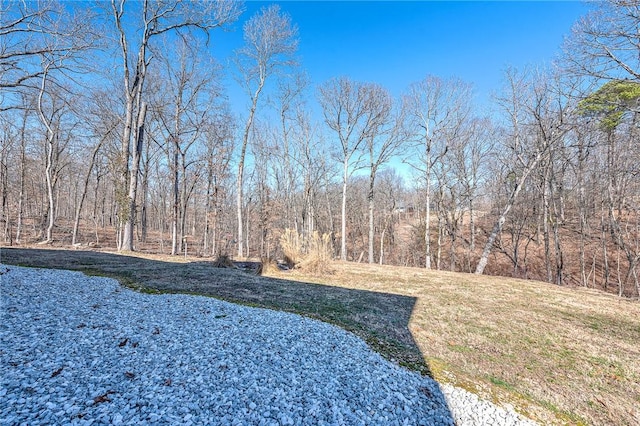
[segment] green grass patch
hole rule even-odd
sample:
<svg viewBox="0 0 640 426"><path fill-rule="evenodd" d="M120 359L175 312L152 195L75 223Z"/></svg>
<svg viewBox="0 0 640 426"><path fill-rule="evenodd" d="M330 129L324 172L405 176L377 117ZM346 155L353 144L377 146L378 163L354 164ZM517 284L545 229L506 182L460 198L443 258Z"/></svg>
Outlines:
<svg viewBox="0 0 640 426"><path fill-rule="evenodd" d="M493 384L500 387L510 391L515 391L515 390L514 386L510 384L506 381L497 377L493 376L488 376L488 380Z"/></svg>

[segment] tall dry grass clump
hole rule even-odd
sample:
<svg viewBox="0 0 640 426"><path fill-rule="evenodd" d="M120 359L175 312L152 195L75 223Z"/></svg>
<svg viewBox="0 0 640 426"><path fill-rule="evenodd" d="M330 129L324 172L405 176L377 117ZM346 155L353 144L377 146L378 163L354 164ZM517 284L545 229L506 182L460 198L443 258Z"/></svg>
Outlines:
<svg viewBox="0 0 640 426"><path fill-rule="evenodd" d="M268 273L276 272L279 270L277 261L272 258L262 258L258 266L258 267L254 273L257 275L270 274Z"/></svg>
<svg viewBox="0 0 640 426"><path fill-rule="evenodd" d="M332 243L329 234L324 234L320 235L317 231L314 231L310 239L307 254L299 264L299 268L307 272L324 275L333 273L334 271L332 266L333 252Z"/></svg>
<svg viewBox="0 0 640 426"><path fill-rule="evenodd" d="M283 252L284 261L291 269L302 261L304 253L303 248L303 238L295 230L286 228L280 239L280 245Z"/></svg>
<svg viewBox="0 0 640 426"><path fill-rule="evenodd" d="M212 263L214 267L219 268L235 268L235 265L230 257L226 254L220 254Z"/></svg>
<svg viewBox="0 0 640 426"><path fill-rule="evenodd" d="M310 238L306 242L303 236L299 234L294 230L286 229L280 239L281 246L286 263L292 268L299 269L309 273L323 275L335 272L332 266L333 256L333 251L332 242L329 234L324 234L314 231Z"/></svg>

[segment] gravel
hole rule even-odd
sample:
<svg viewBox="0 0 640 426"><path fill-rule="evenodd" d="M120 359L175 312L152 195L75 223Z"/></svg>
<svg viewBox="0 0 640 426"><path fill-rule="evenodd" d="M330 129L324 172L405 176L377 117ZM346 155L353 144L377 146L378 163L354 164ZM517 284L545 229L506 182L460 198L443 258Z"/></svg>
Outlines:
<svg viewBox="0 0 640 426"><path fill-rule="evenodd" d="M461 389L436 382L390 363L368 348L363 341L338 327L292 314L231 304L207 297L184 295L145 295L122 287L113 279L86 276L78 272L24 268L0 265L1 293L0 318L0 425L28 424L117 425L445 425L524 425L535 424Z"/></svg>

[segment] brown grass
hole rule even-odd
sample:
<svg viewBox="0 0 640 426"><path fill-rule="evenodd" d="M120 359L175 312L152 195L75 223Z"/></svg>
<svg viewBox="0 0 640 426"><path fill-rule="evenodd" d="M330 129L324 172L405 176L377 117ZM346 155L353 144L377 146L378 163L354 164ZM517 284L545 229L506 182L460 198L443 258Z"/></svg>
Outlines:
<svg viewBox="0 0 640 426"><path fill-rule="evenodd" d="M284 259L288 266L292 268L300 269L306 273L317 275L329 275L333 273L332 262L333 264L333 251L330 234L320 234L315 230L306 242L304 238L294 230L286 229L280 238L280 245L284 255Z"/></svg>
<svg viewBox="0 0 640 426"><path fill-rule="evenodd" d="M291 269L303 259L304 250L301 236L294 230L286 228L280 238L280 246L284 256L284 261Z"/></svg>
<svg viewBox="0 0 640 426"><path fill-rule="evenodd" d="M256 275L266 275L275 273L279 270L277 261L273 259L265 258L259 262L256 272L255 271Z"/></svg>
<svg viewBox="0 0 640 426"><path fill-rule="evenodd" d="M329 234L324 234L320 235L317 231L314 231L309 241L307 253L297 266L301 270L306 273L316 275L329 275L334 273L333 262L333 251L331 241Z"/></svg>
<svg viewBox="0 0 640 426"><path fill-rule="evenodd" d="M508 403L517 407L524 413L546 424L640 425L640 304L591 290L563 288L539 282L397 267L385 267L338 262L334 276L322 278L306 275L299 271L274 275L350 288L416 297L417 301L408 327L437 380L461 386L499 403Z"/></svg>
<svg viewBox="0 0 640 426"><path fill-rule="evenodd" d="M212 263L213 266L219 268L233 268L235 267L233 262L229 256L224 254L222 254L217 257Z"/></svg>

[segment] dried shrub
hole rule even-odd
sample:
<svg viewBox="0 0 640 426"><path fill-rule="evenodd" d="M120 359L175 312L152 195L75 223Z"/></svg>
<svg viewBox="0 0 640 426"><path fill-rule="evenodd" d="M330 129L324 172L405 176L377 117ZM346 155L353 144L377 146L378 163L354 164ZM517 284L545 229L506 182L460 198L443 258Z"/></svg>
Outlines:
<svg viewBox="0 0 640 426"><path fill-rule="evenodd" d="M286 229L280 238L280 245L283 252L284 261L289 268L293 268L302 261L304 253L302 243L303 239L294 229Z"/></svg>
<svg viewBox="0 0 640 426"><path fill-rule="evenodd" d="M217 268L235 268L235 265L229 256L225 254L220 254L213 262L213 266Z"/></svg>
<svg viewBox="0 0 640 426"><path fill-rule="evenodd" d="M333 251L332 242L329 234L323 234L321 235L315 230L310 239L307 254L299 265L299 268L307 272L320 275L331 274L335 272L332 266L333 256Z"/></svg>
<svg viewBox="0 0 640 426"><path fill-rule="evenodd" d="M263 258L255 272L256 275L268 274L272 272L276 272L279 270L277 262L275 259L267 258Z"/></svg>
<svg viewBox="0 0 640 426"><path fill-rule="evenodd" d="M281 247L283 251L285 261L290 268L296 268L309 273L321 275L330 274L335 271L332 267L333 253L332 241L329 234L319 234L316 230L304 245L304 238L294 230L287 229L280 239Z"/></svg>

